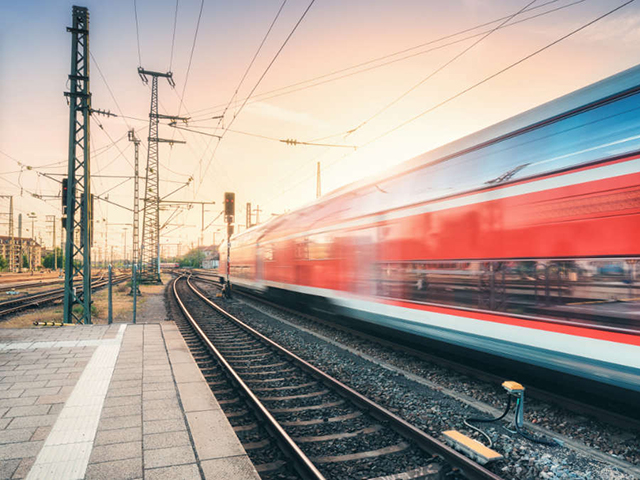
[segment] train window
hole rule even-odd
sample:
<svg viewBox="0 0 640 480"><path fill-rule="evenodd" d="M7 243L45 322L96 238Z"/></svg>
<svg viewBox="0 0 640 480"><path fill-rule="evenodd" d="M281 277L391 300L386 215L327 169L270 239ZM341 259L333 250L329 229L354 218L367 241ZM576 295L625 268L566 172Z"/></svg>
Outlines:
<svg viewBox="0 0 640 480"><path fill-rule="evenodd" d="M637 329L640 322L640 275L637 258L623 259L540 260L462 261L431 262L427 261L378 263L375 268L376 291L378 296L422 303L456 306L466 308L512 313L532 317L573 318Z"/></svg>
<svg viewBox="0 0 640 480"><path fill-rule="evenodd" d="M309 260L308 242L308 238L302 238L300 239L296 239L295 242L294 258L297 260Z"/></svg>
<svg viewBox="0 0 640 480"><path fill-rule="evenodd" d="M329 234L320 234L309 237L307 244L307 258L310 260L326 260L331 258L333 242L333 236Z"/></svg>

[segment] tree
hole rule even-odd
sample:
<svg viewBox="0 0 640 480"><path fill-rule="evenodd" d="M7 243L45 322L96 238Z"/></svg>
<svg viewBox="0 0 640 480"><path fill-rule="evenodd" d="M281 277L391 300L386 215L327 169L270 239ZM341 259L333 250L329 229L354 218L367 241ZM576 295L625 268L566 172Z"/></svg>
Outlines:
<svg viewBox="0 0 640 480"><path fill-rule="evenodd" d="M8 264L8 262L6 258L4 256L0 255L0 270L4 270L3 271L7 268Z"/></svg>
<svg viewBox="0 0 640 480"><path fill-rule="evenodd" d="M202 264L203 259L205 258L205 254L202 250L198 249L191 249L179 262L180 267L189 267L200 268Z"/></svg>
<svg viewBox="0 0 640 480"><path fill-rule="evenodd" d="M42 262L44 268L54 269L55 265L54 258L54 254L49 252L44 258ZM64 259L60 248L56 248L57 264L57 268L63 268L64 263Z"/></svg>

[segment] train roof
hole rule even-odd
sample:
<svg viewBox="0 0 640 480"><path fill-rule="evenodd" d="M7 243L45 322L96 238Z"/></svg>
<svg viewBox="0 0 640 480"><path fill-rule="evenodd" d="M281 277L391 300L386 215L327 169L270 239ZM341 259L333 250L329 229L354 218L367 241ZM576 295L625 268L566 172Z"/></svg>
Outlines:
<svg viewBox="0 0 640 480"><path fill-rule="evenodd" d="M382 181L403 175L429 165L435 164L457 156L461 153L505 136L550 120L579 108L640 86L640 64L541 105L476 132L415 157L399 164L378 175L368 177L339 188L316 200L289 213L272 219L268 222L252 228L237 235L237 237L254 236L250 233L255 233L258 240L280 225L286 225L287 221L306 214L308 210L346 195L350 195L361 189L374 186Z"/></svg>
<svg viewBox="0 0 640 480"><path fill-rule="evenodd" d="M336 189L320 199L325 200L348 192L363 186L376 183L379 179L408 172L412 170L432 163L468 149L519 130L524 129L572 110L608 97L640 85L640 64L550 101L444 145L407 160L387 170L381 174L371 176Z"/></svg>

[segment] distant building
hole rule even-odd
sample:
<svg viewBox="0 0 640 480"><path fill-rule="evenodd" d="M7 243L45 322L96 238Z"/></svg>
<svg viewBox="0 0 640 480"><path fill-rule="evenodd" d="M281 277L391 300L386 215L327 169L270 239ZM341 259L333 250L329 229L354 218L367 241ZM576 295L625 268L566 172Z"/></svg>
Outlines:
<svg viewBox="0 0 640 480"><path fill-rule="evenodd" d="M19 271L21 266L20 251L22 245L22 255L27 257L33 264L34 269L40 268L42 264L42 247L34 240L30 238L22 238L14 237L15 246L14 249L14 264ZM9 269L12 264L10 260L11 254L11 236L0 236L0 253L7 261Z"/></svg>
<svg viewBox="0 0 640 480"><path fill-rule="evenodd" d="M202 262L202 269L217 269L219 264L218 246L214 245L213 246L203 247L202 251L205 255L205 256Z"/></svg>

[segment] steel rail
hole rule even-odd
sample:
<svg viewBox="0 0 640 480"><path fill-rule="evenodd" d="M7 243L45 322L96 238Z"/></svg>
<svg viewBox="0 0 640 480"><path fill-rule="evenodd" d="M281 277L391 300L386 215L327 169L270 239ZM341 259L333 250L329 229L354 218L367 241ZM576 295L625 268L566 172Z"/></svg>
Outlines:
<svg viewBox="0 0 640 480"><path fill-rule="evenodd" d="M185 279L188 285L196 294L200 295L189 282L188 278L181 276L173 281L172 290L181 310L202 341L226 371L233 381L241 390L260 416L265 421L268 428L285 452L293 462L296 469L305 479L325 480L325 478L266 408L217 349L185 307L177 292L176 285L179 280Z"/></svg>
<svg viewBox="0 0 640 480"><path fill-rule="evenodd" d="M439 455L452 465L460 469L466 477L472 480L500 480L501 477L488 470L457 451L419 429L361 394L350 387L332 377L273 341L224 310L203 295L197 288L193 286L187 277L187 284L200 298L217 311L260 340L266 343L276 350L290 359L300 367L329 386L340 392L345 397L368 412L377 419L387 422L392 425L396 431L406 438L413 440L416 444L429 453Z"/></svg>
<svg viewBox="0 0 640 480"><path fill-rule="evenodd" d="M57 289L19 298L0 304L0 308L8 304L17 304L16 306L0 310L0 317L1 317L35 306L39 306L43 304L55 301L63 298L64 289ZM109 283L105 280L96 280L92 285L92 289L102 288ZM130 277L128 275L123 275L115 278L113 281L114 284L120 283Z"/></svg>
<svg viewBox="0 0 640 480"><path fill-rule="evenodd" d="M333 323L327 320L280 305L245 290L235 290L234 293L279 310L283 312L298 316L312 322L333 328L371 342L402 352L480 380L498 384L504 382L504 377L452 360L424 352L408 346L402 345L394 341L385 339L338 323ZM549 402L580 414L590 415L600 420L618 427L640 429L640 420L587 403L536 387L527 386L527 396L536 400ZM205 282L209 282L219 288L216 280L207 274L197 273L196 278ZM549 431L538 425L527 422L526 426L540 434L548 435Z"/></svg>

